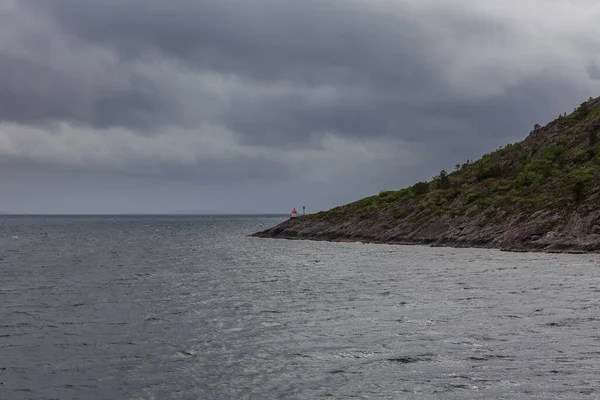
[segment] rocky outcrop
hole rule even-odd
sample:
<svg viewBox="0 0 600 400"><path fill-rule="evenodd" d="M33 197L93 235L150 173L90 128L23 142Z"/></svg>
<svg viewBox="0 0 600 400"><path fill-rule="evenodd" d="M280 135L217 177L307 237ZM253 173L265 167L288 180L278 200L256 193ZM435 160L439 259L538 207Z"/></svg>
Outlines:
<svg viewBox="0 0 600 400"><path fill-rule="evenodd" d="M450 175L443 171L430 182L421 182L411 187L397 191L388 191L324 212L291 219L271 228L253 235L259 237L340 241L355 241L397 244L422 244L436 246L495 248L514 251L579 252L600 252L600 99L589 99L569 115L562 115L556 120L543 127L536 126L526 139L489 154L474 162L467 162Z"/></svg>
<svg viewBox="0 0 600 400"><path fill-rule="evenodd" d="M291 219L279 225L253 235L254 237L338 241L353 241L375 243L422 245L460 247L494 248L510 251L580 252L600 252L600 211L584 215L574 214L566 222L560 214L550 211L541 211L529 216L517 216L501 221L487 221L481 217L471 218L467 217L459 218L444 217L424 223L403 223L391 226L388 220L373 219L366 221L335 223L323 221L316 222L310 219L302 218Z"/></svg>

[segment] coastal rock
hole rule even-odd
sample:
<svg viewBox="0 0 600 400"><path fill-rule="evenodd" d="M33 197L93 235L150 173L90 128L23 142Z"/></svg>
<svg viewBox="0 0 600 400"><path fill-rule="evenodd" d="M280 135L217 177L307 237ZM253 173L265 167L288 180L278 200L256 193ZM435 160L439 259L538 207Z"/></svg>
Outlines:
<svg viewBox="0 0 600 400"><path fill-rule="evenodd" d="M435 246L480 247L516 251L581 252L599 252L600 246L600 98L587 100L569 116L562 116L545 126L534 129L526 139L485 155L479 160L466 163L452 173L442 172L430 182L419 182L411 187L396 191L385 191L377 195L326 211L291 219L271 228L253 235L259 237L340 241L354 241L397 244L422 244Z"/></svg>

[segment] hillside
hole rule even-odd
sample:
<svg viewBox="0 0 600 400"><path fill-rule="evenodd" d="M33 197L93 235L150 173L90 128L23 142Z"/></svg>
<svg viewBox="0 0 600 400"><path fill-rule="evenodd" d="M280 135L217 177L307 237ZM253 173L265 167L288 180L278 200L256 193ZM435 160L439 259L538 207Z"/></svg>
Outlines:
<svg viewBox="0 0 600 400"><path fill-rule="evenodd" d="M517 251L547 251L568 252L600 251L600 98L590 98L569 115L565 114L543 127L536 124L533 131L521 142L510 144L475 161L457 165L452 173L443 171L430 182L419 182L408 188L396 191L388 191L327 211L288 220L277 226L253 235L264 237L343 241L363 241L398 244L424 244L461 247L486 247Z"/></svg>

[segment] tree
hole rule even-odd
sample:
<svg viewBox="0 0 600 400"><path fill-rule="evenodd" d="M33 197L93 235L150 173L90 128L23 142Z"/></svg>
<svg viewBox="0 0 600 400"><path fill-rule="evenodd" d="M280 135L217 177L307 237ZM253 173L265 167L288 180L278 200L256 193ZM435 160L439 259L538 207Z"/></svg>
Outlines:
<svg viewBox="0 0 600 400"><path fill-rule="evenodd" d="M582 103L579 107L575 109L577 117L580 119L582 119L588 116L590 109L587 103Z"/></svg>
<svg viewBox="0 0 600 400"><path fill-rule="evenodd" d="M448 189L450 186L450 184L448 176L447 171L443 170L441 170L437 178L437 184L438 188L443 189Z"/></svg>
<svg viewBox="0 0 600 400"><path fill-rule="evenodd" d="M534 124L534 131L536 131L540 129L541 129L541 127L539 123L535 123L537 124Z"/></svg>

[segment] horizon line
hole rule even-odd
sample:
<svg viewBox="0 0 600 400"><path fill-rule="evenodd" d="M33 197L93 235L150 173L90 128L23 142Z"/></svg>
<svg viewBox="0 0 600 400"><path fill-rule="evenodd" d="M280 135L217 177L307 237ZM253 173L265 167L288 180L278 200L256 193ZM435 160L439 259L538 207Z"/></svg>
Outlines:
<svg viewBox="0 0 600 400"><path fill-rule="evenodd" d="M205 213L183 212L161 213L22 213L0 212L0 216L286 216L290 213Z"/></svg>

